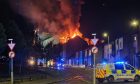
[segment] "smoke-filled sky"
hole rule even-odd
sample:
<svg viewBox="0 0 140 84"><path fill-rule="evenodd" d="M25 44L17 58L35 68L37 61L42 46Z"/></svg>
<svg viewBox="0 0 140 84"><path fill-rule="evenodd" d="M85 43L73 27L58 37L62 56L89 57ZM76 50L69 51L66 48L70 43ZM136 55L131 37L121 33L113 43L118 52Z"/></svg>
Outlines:
<svg viewBox="0 0 140 84"><path fill-rule="evenodd" d="M80 26L79 20L80 20L81 11L81 7L82 1L80 0L21 0L17 2L17 0L15 0L13 3L14 10L18 11L18 13L22 15L29 20L34 24L36 28L35 29L39 30L39 35L41 35L47 33L51 34L51 35L55 38L50 40L58 40L62 38L63 37L69 37L73 35L73 32L79 30ZM55 43L57 43L56 41Z"/></svg>
<svg viewBox="0 0 140 84"><path fill-rule="evenodd" d="M131 29L129 22L132 18L135 18L140 19L140 0L82 0L86 3L83 6L82 4L82 9L80 25L80 29L83 34L89 37L90 35L91 37L91 33L97 33L97 36L101 36L102 38L102 34L104 31L109 32L110 36L110 39L116 39L113 37L117 37L121 35L120 34L124 33L129 30ZM1 23L7 19L11 19L15 20L23 31L24 32L26 32L28 28L29 27L24 27L26 28L22 27L27 24L25 22L23 19L20 19L24 17L22 17L17 14L18 13L26 18L31 19L29 20L33 23L37 22L25 15L29 13L24 14L24 12L22 12L26 10L21 10L21 6L23 5L19 5L20 1L26 1L25 4L28 1L39 1L39 5L43 0L4 0L0 0L0 11L1 9L0 18ZM13 6L11 6L9 5L9 1L13 2L14 3ZM71 0L73 3L78 0ZM15 7L15 11L12 10L12 7ZM49 9L44 8L46 9L42 9L42 11L47 10ZM56 1L60 2L61 1L55 0L51 0L52 1ZM28 8L29 7L31 6L26 4ZM48 1L50 0L45 0L43 1ZM45 6L43 5L42 5L40 6ZM63 29L62 26L61 29ZM27 20L26 21L30 21L28 20ZM32 4L31 2L30 4ZM43 4L45 4L44 2ZM76 4L75 6L77 6ZM45 7L47 7L46 5ZM23 6L22 8L24 8ZM80 7L76 7L78 8ZM77 10L79 9L75 9ZM73 7L74 9L74 6ZM30 11L29 12L30 14ZM76 14L77 16L77 13Z"/></svg>

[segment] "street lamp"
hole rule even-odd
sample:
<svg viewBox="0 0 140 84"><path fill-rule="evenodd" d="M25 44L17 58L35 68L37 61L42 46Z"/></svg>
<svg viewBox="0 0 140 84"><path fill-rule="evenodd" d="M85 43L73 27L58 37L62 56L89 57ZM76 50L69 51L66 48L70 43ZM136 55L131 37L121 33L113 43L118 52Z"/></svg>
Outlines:
<svg viewBox="0 0 140 84"><path fill-rule="evenodd" d="M35 61L33 57L30 57L30 59L28 59L28 63L30 66L34 66L35 65Z"/></svg>
<svg viewBox="0 0 140 84"><path fill-rule="evenodd" d="M136 28L136 33L138 33L139 32L140 22L138 19L132 19L130 22L130 26L134 28Z"/></svg>
<svg viewBox="0 0 140 84"><path fill-rule="evenodd" d="M104 32L103 35L103 37L108 37L108 33L106 32Z"/></svg>
<svg viewBox="0 0 140 84"><path fill-rule="evenodd" d="M136 42L135 47L135 54L138 53L138 46L137 41L138 43L137 36L138 36L140 23L138 19L132 19L130 22L130 26L136 29L133 31L135 31L134 42ZM136 68L136 63L137 65L136 60L136 55L134 55L133 60L133 64Z"/></svg>
<svg viewBox="0 0 140 84"><path fill-rule="evenodd" d="M108 39L108 55L110 61L110 48L109 44L110 40L109 34L106 32L103 33L103 37L104 37Z"/></svg>
<svg viewBox="0 0 140 84"><path fill-rule="evenodd" d="M139 25L139 21L137 19L133 19L130 23L131 26L137 28Z"/></svg>
<svg viewBox="0 0 140 84"><path fill-rule="evenodd" d="M110 41L109 35L106 31L105 33L104 31L103 36L104 37L108 39L108 45L109 43L109 39Z"/></svg>
<svg viewBox="0 0 140 84"><path fill-rule="evenodd" d="M30 63L28 64L32 66L36 63L34 62L36 61L32 60L27 61Z"/></svg>

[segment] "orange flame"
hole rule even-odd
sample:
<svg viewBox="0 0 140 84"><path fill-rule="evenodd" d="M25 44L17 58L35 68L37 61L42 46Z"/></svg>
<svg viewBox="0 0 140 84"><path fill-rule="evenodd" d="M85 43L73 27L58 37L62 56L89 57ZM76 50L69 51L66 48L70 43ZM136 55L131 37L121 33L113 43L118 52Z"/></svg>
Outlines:
<svg viewBox="0 0 140 84"><path fill-rule="evenodd" d="M69 33L68 35L66 30L66 35L64 32L63 36L60 37L60 43L65 44L63 43L67 43L70 39L73 39L78 36L82 39L87 42L88 45L92 45L93 44L91 40L92 39L90 39L83 37L83 34L77 29L74 31L71 30L70 35Z"/></svg>
<svg viewBox="0 0 140 84"><path fill-rule="evenodd" d="M81 32L78 31L80 30L76 30L72 35L71 38L75 38L77 36L82 37L83 36Z"/></svg>

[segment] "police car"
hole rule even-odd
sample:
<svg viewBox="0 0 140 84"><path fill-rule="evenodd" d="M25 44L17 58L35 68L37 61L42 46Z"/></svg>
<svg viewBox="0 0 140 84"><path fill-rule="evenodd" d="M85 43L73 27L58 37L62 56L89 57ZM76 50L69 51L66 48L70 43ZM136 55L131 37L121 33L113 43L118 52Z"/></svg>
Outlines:
<svg viewBox="0 0 140 84"><path fill-rule="evenodd" d="M117 62L115 63L105 63L97 64L96 69L96 79L100 82L104 82L104 80L107 80L109 82L113 82L115 80L122 80L127 81L132 80L138 82L140 79L140 71L129 64L127 63L121 62Z"/></svg>

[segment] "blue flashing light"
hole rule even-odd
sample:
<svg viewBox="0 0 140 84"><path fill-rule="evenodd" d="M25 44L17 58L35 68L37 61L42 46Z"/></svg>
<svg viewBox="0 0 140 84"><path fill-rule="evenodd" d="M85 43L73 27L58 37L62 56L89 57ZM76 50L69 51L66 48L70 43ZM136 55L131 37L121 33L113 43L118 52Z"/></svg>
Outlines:
<svg viewBox="0 0 140 84"><path fill-rule="evenodd" d="M64 61L64 58L62 58L61 61Z"/></svg>
<svg viewBox="0 0 140 84"><path fill-rule="evenodd" d="M61 70L61 68L59 67L56 68L59 70Z"/></svg>
<svg viewBox="0 0 140 84"><path fill-rule="evenodd" d="M57 64L57 66L61 66L61 64Z"/></svg>
<svg viewBox="0 0 140 84"><path fill-rule="evenodd" d="M107 63L105 62L101 63L105 65Z"/></svg>
<svg viewBox="0 0 140 84"><path fill-rule="evenodd" d="M126 62L116 62L116 64L124 64Z"/></svg>

